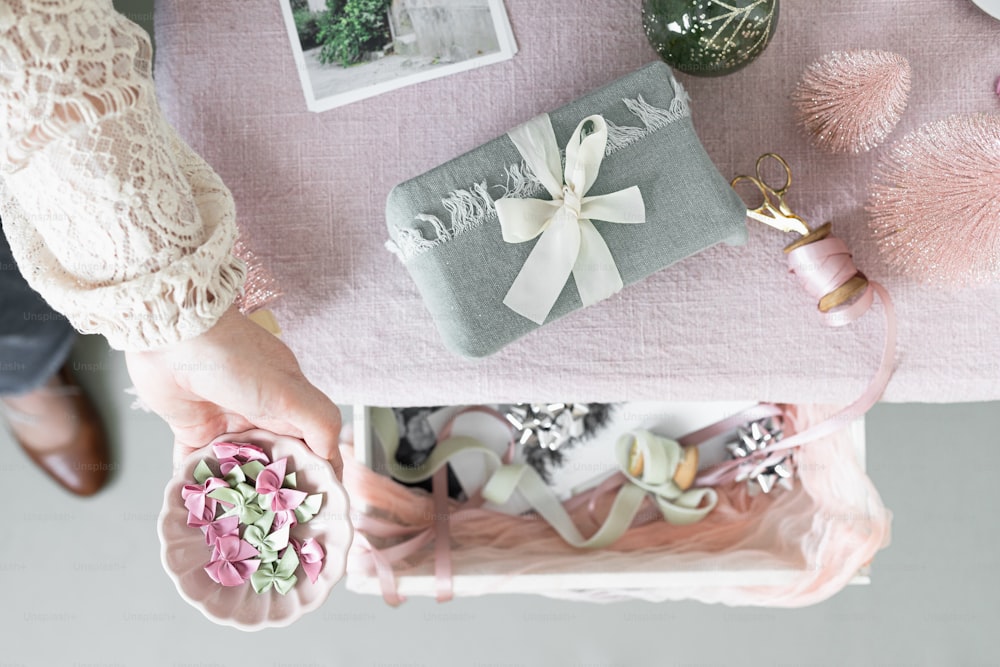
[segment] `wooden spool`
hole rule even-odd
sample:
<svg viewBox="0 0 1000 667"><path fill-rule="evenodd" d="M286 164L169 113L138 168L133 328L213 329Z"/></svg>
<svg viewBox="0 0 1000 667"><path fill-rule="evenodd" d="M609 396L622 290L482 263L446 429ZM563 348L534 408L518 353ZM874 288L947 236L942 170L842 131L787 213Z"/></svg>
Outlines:
<svg viewBox="0 0 1000 667"><path fill-rule="evenodd" d="M822 297L819 302L819 310L825 313L858 297L867 289L869 282L865 275L858 270L852 278L836 289ZM828 237L832 231L832 223L827 222L784 248L785 254Z"/></svg>
<svg viewBox="0 0 1000 667"><path fill-rule="evenodd" d="M683 491L689 489L693 484L697 473L699 458L699 449L695 446L683 448L684 455L673 476L672 481ZM637 444L633 444L629 454L629 473L636 477L641 477L644 467L644 457Z"/></svg>

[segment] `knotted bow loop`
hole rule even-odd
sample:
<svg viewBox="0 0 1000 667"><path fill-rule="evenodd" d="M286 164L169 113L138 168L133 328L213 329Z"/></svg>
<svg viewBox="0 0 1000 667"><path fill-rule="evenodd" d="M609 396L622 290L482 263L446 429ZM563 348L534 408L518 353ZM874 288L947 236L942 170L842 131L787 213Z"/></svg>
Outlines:
<svg viewBox="0 0 1000 667"><path fill-rule="evenodd" d="M636 224L645 222L645 207L639 187L635 186L604 195L585 196L597 178L607 145L607 124L601 115L589 116L580 122L566 147L566 165L562 171L559 149L549 115L543 114L507 133L527 164L551 196L552 201L504 197L495 203L503 237L508 243L521 243L540 237L504 299L504 305L538 324L544 322L571 274L575 279L582 303L587 306L610 296L624 287L621 276L606 243L592 223L591 218L614 223Z"/></svg>
<svg viewBox="0 0 1000 667"><path fill-rule="evenodd" d="M718 500L717 492L710 488L694 488L684 491L673 480L674 473L684 457L683 448L676 441L658 436L646 431L636 431L621 436L616 443L616 457L622 474L634 485L651 494L665 520L674 525L687 525L699 521L715 508ZM629 473L629 457L632 446L637 446L642 453L644 463L642 473L637 476Z"/></svg>

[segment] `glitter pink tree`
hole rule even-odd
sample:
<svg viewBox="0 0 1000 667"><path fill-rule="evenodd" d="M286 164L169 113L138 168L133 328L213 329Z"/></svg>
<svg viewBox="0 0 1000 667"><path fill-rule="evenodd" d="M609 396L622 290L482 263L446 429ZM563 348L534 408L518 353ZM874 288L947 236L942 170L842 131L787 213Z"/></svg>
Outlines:
<svg viewBox="0 0 1000 667"><path fill-rule="evenodd" d="M1000 114L963 114L924 125L893 145L877 166L867 206L870 224L882 255L891 267L922 282L961 286L1000 282Z"/></svg>
<svg viewBox="0 0 1000 667"><path fill-rule="evenodd" d="M796 109L798 120L817 146L834 153L858 153L870 150L881 143L893 130L906 106L910 85L910 67L908 61L898 54L882 51L862 50L830 53L808 66L792 95L792 101Z"/></svg>

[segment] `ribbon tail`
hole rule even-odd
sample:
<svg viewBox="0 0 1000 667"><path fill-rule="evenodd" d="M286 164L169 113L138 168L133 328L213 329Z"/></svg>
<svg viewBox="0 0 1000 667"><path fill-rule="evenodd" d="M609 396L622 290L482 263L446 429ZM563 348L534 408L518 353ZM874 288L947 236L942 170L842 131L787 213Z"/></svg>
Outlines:
<svg viewBox="0 0 1000 667"><path fill-rule="evenodd" d="M690 489L676 499L672 499L656 496L656 502L665 520L674 525L688 525L698 522L714 509L718 501L718 495L714 489L706 488Z"/></svg>
<svg viewBox="0 0 1000 667"><path fill-rule="evenodd" d="M583 227L575 219L561 211L555 215L546 231L539 238L502 302L514 311L539 325L543 324L563 289L577 262L581 244L581 232Z"/></svg>
<svg viewBox="0 0 1000 667"><path fill-rule="evenodd" d="M521 199L508 197L500 199L495 202L495 208L501 228L503 240L508 243L521 243L535 238L545 230L545 224L549 221L562 205L561 200L552 201L536 199Z"/></svg>
<svg viewBox="0 0 1000 667"><path fill-rule="evenodd" d="M646 220L646 215L644 203L640 190L636 185L631 187L604 195L585 197L581 200L581 218L628 224L643 224Z"/></svg>
<svg viewBox="0 0 1000 667"><path fill-rule="evenodd" d="M580 236L580 249L572 270L583 306L588 306L611 296L623 288L623 282L610 250L601 235L589 220L581 219L578 224Z"/></svg>
<svg viewBox="0 0 1000 667"><path fill-rule="evenodd" d="M574 547L592 549L607 547L615 542L627 531L635 517L646 494L644 490L634 485L625 485L618 492L606 518L596 532L587 539L582 535L563 505L534 469L522 464L506 466L497 471L487 483L482 492L483 497L492 502L503 504L517 491L527 501L534 511L544 518L563 540Z"/></svg>
<svg viewBox="0 0 1000 667"><path fill-rule="evenodd" d="M397 607L407 599L398 594L395 575L390 561L378 550L374 548L363 533L359 532L354 534L354 542L363 553L367 553L379 581L384 601L392 607Z"/></svg>

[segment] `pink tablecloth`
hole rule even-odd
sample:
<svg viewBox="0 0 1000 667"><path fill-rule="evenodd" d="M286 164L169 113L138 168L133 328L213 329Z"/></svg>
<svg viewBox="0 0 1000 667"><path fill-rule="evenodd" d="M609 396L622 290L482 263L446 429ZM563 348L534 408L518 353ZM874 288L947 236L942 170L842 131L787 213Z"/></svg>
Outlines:
<svg viewBox="0 0 1000 667"><path fill-rule="evenodd" d="M655 58L642 33L639 0L591 2L506 0L520 51L514 60L400 90L320 114L307 112L278 3L219 0L212 2L156 3L156 76L162 104L182 135L216 168L235 195L240 220L288 294L275 311L308 376L336 400L383 404L433 404L545 399L766 399L801 402L848 402L862 391L877 364L883 329L880 307L847 329L825 329L814 315L813 305L785 273L781 248L790 238L754 225L747 248L716 248L667 270L605 302L553 324L484 361L466 361L445 351L404 267L385 250L384 203L390 187L502 133L541 111L550 110ZM784 1L776 38L758 61L735 75L713 79L682 78L693 99L694 121L709 152L725 176L752 169L757 154L776 150L791 162L796 178L790 201L811 221L833 220L863 270L889 287L899 309L899 368L884 397L893 401L962 401L1000 398L1000 286L953 293L913 285L894 276L881 264L866 226L863 205L877 154L835 158L810 147L793 124L788 95L806 64L833 49L876 48L897 51L911 60L914 81L909 106L891 141L920 125L959 112L1000 111L992 86L1000 72L1000 24L964 0L850 0L824 2Z"/></svg>

